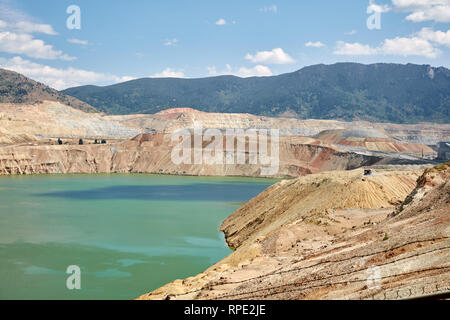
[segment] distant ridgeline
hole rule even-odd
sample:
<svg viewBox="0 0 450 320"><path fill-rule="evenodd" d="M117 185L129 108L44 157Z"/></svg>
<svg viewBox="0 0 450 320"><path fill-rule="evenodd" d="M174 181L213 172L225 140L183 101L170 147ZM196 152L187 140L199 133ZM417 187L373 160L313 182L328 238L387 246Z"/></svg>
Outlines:
<svg viewBox="0 0 450 320"><path fill-rule="evenodd" d="M105 87L85 86L67 89L62 92L86 102L101 111L112 114L153 113L169 108L190 107L206 112L245 113L269 116L280 116L287 115L301 118L361 120L401 123L411 123L425 121L450 123L450 70L443 67L435 68L425 65L376 64L368 65L352 63L340 63L332 65L317 65L306 67L296 72L268 77L241 78L233 76L222 76L198 79L145 78Z"/></svg>
<svg viewBox="0 0 450 320"><path fill-rule="evenodd" d="M43 84L35 81L15 72L3 69L0 69L0 103L32 104L39 103L45 100L59 102L63 104L68 105L86 112L98 112L93 107L82 101L62 93Z"/></svg>

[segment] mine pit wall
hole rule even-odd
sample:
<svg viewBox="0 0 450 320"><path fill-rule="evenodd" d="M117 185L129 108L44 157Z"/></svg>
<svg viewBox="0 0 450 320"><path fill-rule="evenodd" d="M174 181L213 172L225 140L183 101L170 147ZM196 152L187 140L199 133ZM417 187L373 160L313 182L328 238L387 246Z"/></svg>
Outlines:
<svg viewBox="0 0 450 320"><path fill-rule="evenodd" d="M127 173L142 173L209 176L249 176L256 177L261 176L261 165L242 164L230 165L183 164L177 165L173 163L171 159L172 145L170 141L170 135L147 135L122 143L107 145L58 145L36 146L9 146L0 148L0 175L33 174L62 174ZM375 156L365 155L349 152L340 152L330 147L295 143L287 139L280 139L280 161L278 173L270 177L295 177L323 171L355 169L364 166L369 166L380 163L387 164L391 161L396 161Z"/></svg>
<svg viewBox="0 0 450 320"><path fill-rule="evenodd" d="M450 270L448 258L450 245L448 207L450 191L448 163L429 169L424 172L422 166L379 169L373 176L363 177L363 169L347 171L327 172L289 180L285 180L273 185L245 204L227 218L221 226L227 242L234 250L230 255L201 273L189 278L176 280L152 292L143 295L138 299L163 300L181 299L186 300L232 299L249 300L282 299L286 300L349 299L397 299L422 297L427 294L448 294ZM375 277L369 277L377 270L376 287L372 285Z"/></svg>

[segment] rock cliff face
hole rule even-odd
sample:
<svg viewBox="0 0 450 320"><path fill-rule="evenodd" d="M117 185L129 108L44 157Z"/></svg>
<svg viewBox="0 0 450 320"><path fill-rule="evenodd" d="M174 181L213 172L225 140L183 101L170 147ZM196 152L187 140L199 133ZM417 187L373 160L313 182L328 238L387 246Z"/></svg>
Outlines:
<svg viewBox="0 0 450 320"><path fill-rule="evenodd" d="M401 203L414 187L418 172L412 171L375 171L373 176L364 177L361 170L346 172L326 172L289 181L285 181L273 186L250 201L224 221L221 227L230 246L238 249L245 241L258 238L262 234L266 239L277 233L279 228L286 224L308 222L333 223L327 213L337 210L349 209L380 209L389 208ZM282 204L267 211L258 209L270 207L270 203L276 203L279 198L283 199Z"/></svg>
<svg viewBox="0 0 450 320"><path fill-rule="evenodd" d="M346 170L375 164L422 163L422 154L432 158L436 152L425 145L405 142L396 140L382 128L377 128L361 123L361 127L355 123L321 120L276 119L245 114L221 114L207 113L185 108L168 110L152 115L109 116L93 113L87 113L57 102L45 101L40 104L0 104L0 145L7 145L0 148L0 174L65 173L130 172L199 175L272 176L263 172L263 166L256 164L245 164L225 165L185 164L175 165L171 160L171 155L174 144L171 140L171 135L178 130L192 130L197 122L205 129L218 129L224 132L228 129L279 129L281 134L279 156L279 165L275 177L294 177L326 170ZM89 145L96 139L105 139L111 143L107 146ZM85 146L77 146L78 138L91 139ZM57 138L61 138L69 145L55 146ZM446 134L445 125L441 125L437 130L442 135ZM253 155L249 150L245 150L246 157ZM357 126L358 130L345 128ZM316 137L306 137L321 132ZM224 156L229 152L224 146ZM153 132L144 135L140 132Z"/></svg>
<svg viewBox="0 0 450 320"><path fill-rule="evenodd" d="M207 113L187 108L166 110L153 115L106 116L98 113L86 113L56 101L44 101L36 104L26 104L0 103L0 144L14 144L26 142L37 142L41 139L56 138L102 138L127 140L141 133L170 133L182 129L193 129L195 123L199 123L205 129L211 128L216 129L280 129L280 136L303 136L310 137L317 135L317 140L327 140L335 144L344 146L383 152L403 152L421 155L422 150L426 156L435 152L423 144L434 145L438 142L450 140L450 124L429 124L403 125L372 123L360 121L354 122L347 122L332 120L301 120L289 118L272 118L243 114L231 114ZM342 132L346 133L345 137L341 138Z"/></svg>
<svg viewBox="0 0 450 320"><path fill-rule="evenodd" d="M141 130L127 126L118 122L109 120L99 113L87 113L58 102L50 101L45 101L38 104L22 104L0 103L0 145L24 143L39 143L39 140L49 138L71 138L75 139L84 138L128 139L142 132Z"/></svg>
<svg viewBox="0 0 450 320"><path fill-rule="evenodd" d="M414 154L435 155L435 151L427 145L408 142L403 142L396 140L391 137L383 130L379 130L360 128L359 129L333 130L327 130L323 131L317 135L315 137L323 141L334 144L344 146L367 149L367 150L385 152L397 152Z"/></svg>
<svg viewBox="0 0 450 320"><path fill-rule="evenodd" d="M450 203L450 168L448 164L424 170L376 170L373 176L364 177L361 170L317 174L277 183L247 203L224 221L221 228L234 252L201 274L182 280L177 280L138 299L395 299L420 297L427 294L438 294L450 290L450 218L448 214Z"/></svg>
<svg viewBox="0 0 450 320"><path fill-rule="evenodd" d="M74 145L6 146L0 148L0 174L34 174L57 173L127 173L125 172L195 175L233 176L263 176L261 163L249 165L247 157L246 164L175 164L171 157L173 148L176 144L172 142L170 134L147 134L138 136L131 140L121 143L115 143L107 145ZM308 138L282 137L280 141L279 167L274 177L294 177L326 170L345 170L378 163L387 162L384 158L347 152L341 152L329 145L315 145L307 144Z"/></svg>
<svg viewBox="0 0 450 320"><path fill-rule="evenodd" d="M128 126L140 129L147 133L152 132L171 132L181 129L194 129L194 122L200 122L206 128L225 129L229 128L240 129L263 129L270 128L279 129L282 136L314 136L325 130L338 130L349 132L359 131L363 133L359 138L372 138L375 133L375 138L384 138L397 143L411 143L431 145L435 145L440 141L450 140L450 124L421 123L417 124L401 124L379 123L364 121L347 122L336 120L301 120L293 118L273 118L248 114L224 113L209 113L187 108L171 109L154 114L148 115L141 114L116 116L107 116L106 119L118 121Z"/></svg>

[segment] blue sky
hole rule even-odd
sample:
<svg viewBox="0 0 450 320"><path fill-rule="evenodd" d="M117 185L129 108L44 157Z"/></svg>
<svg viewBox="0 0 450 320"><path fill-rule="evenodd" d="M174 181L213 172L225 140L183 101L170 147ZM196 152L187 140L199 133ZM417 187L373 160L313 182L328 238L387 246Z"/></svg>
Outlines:
<svg viewBox="0 0 450 320"><path fill-rule="evenodd" d="M296 70L309 65L321 63L349 62L373 63L378 62L411 63L450 67L450 0L316 0L312 1L296 0L197 0L193 1L169 0L162 1L150 0L94 0L58 0L23 1L0 0L0 67L14 70L58 89L87 84L105 85L142 77L177 77L194 78L225 74L232 74L243 77L275 75ZM81 29L67 29L66 21L70 15L65 11L71 4L80 7ZM367 25L367 20L373 16L371 30Z"/></svg>

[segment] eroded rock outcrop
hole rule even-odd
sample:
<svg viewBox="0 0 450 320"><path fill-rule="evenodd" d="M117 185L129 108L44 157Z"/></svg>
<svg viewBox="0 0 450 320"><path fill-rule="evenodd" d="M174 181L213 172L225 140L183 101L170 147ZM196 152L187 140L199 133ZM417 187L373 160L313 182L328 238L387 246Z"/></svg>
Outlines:
<svg viewBox="0 0 450 320"><path fill-rule="evenodd" d="M55 138L73 138L75 139L93 137L91 138L103 138L128 139L142 132L142 130L127 126L119 122L110 120L98 113L87 113L59 102L51 101L45 101L35 104L26 104L0 103L0 145L13 145L30 142L42 144L42 139Z"/></svg>
<svg viewBox="0 0 450 320"><path fill-rule="evenodd" d="M247 153L246 164L226 164L225 157L221 164L175 164L172 160L172 150L176 143L172 141L172 134L141 134L128 141L103 145L40 145L8 146L0 148L0 174L33 174L56 173L152 173L186 175L237 176L265 176L261 169L267 165L249 163ZM281 177L295 177L330 170L348 170L380 163L396 162L396 159L383 158L377 155L366 155L349 152L341 152L332 145L324 144L310 144L310 138L300 137L281 137L279 144L279 163L277 172L266 176Z"/></svg>
<svg viewBox="0 0 450 320"><path fill-rule="evenodd" d="M204 128L227 129L264 129L268 128L279 129L282 136L306 136L311 137L325 131L333 131L338 134L343 131L347 132L361 132L359 142L365 138L377 138L388 139L381 141L397 144L410 143L412 144L398 147L403 150L421 153L423 145L435 145L440 141L448 141L450 137L450 124L423 123L415 124L401 124L379 123L364 121L357 121L349 122L337 120L325 120L309 119L305 120L293 118L273 118L248 114L226 113L209 113L187 108L168 109L155 114L143 114L112 116L105 117L110 120L118 121L125 125L136 128L145 132L162 132L167 133L182 129L193 129L196 122L201 123ZM397 151L397 147L378 145L374 144L374 150L387 151ZM425 153L432 152L424 146Z"/></svg>
<svg viewBox="0 0 450 320"><path fill-rule="evenodd" d="M447 164L424 171L377 170L373 176L363 178L362 171L323 173L278 183L247 203L223 222L221 229L225 232L228 243L237 247L233 253L201 274L182 280L177 280L138 299L392 299L415 298L430 294L438 294L450 291L450 168ZM394 206L401 201L402 205L396 211Z"/></svg>

